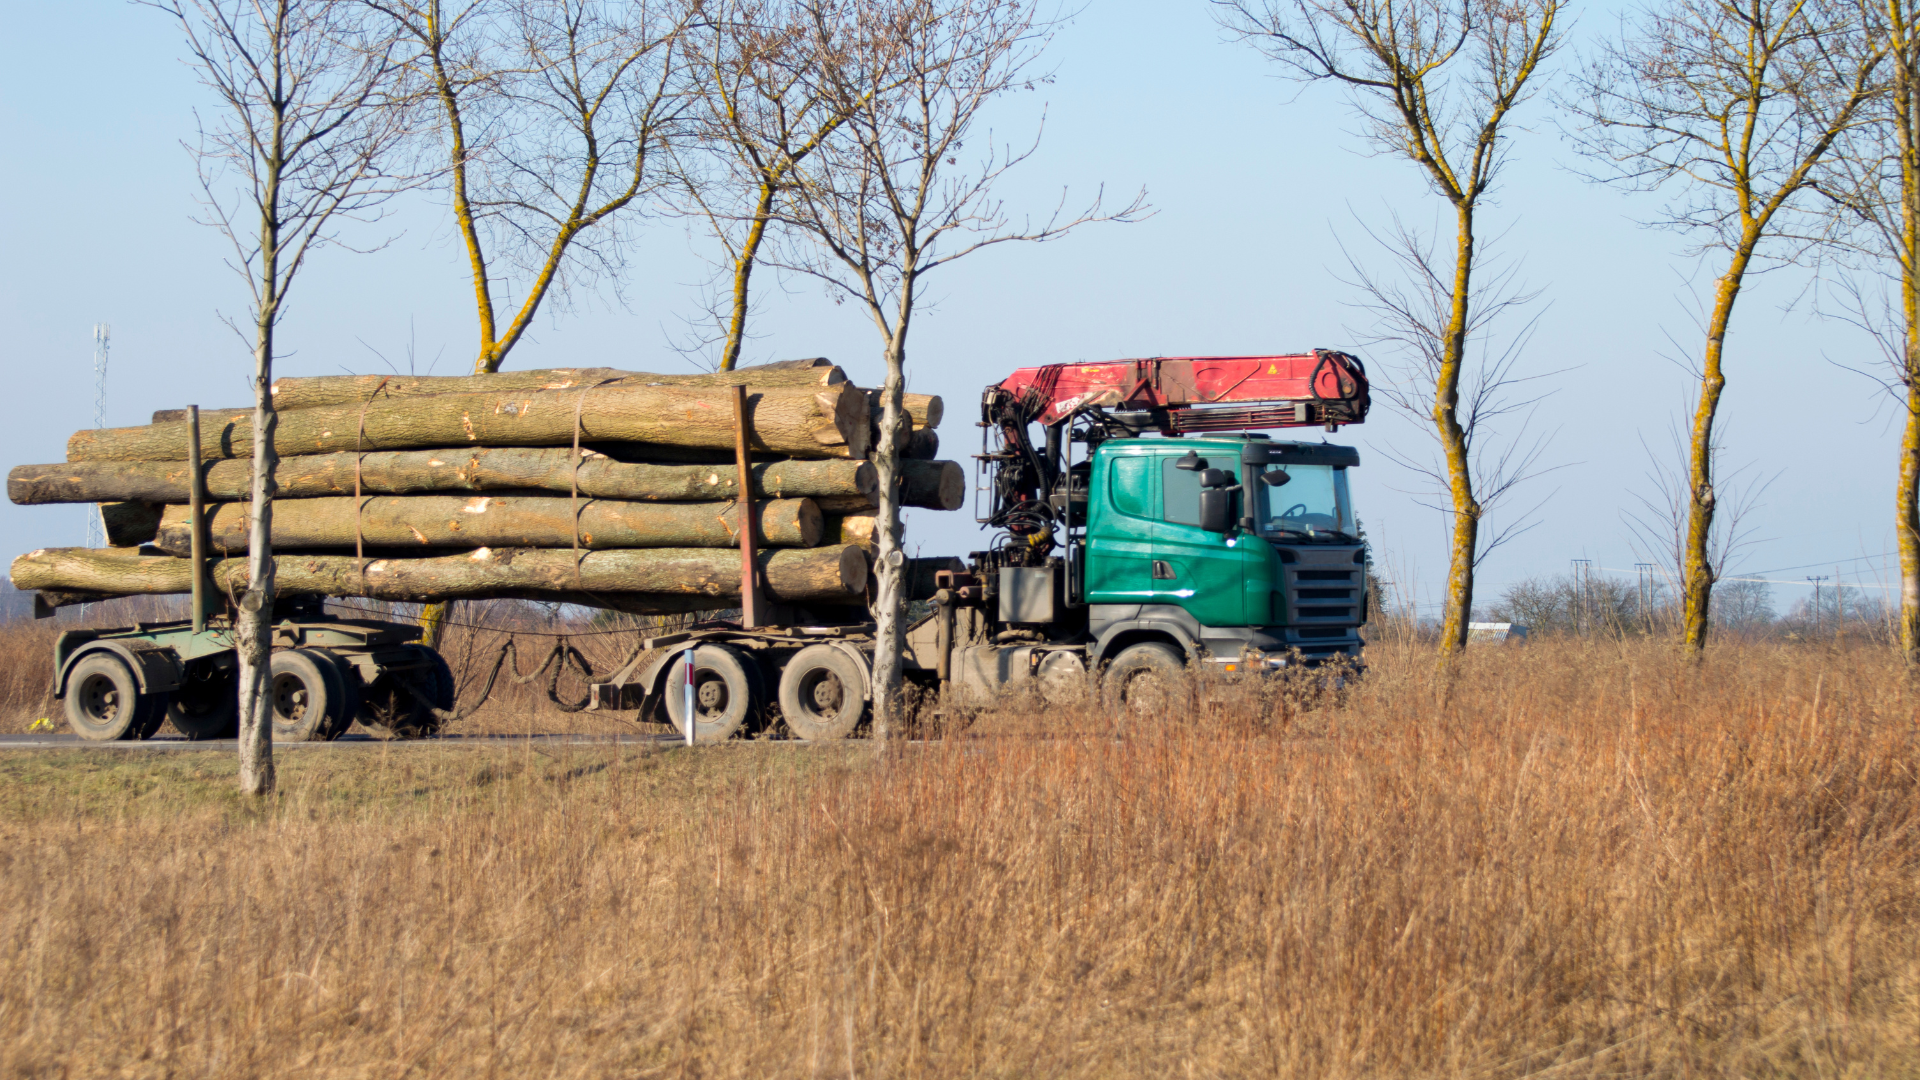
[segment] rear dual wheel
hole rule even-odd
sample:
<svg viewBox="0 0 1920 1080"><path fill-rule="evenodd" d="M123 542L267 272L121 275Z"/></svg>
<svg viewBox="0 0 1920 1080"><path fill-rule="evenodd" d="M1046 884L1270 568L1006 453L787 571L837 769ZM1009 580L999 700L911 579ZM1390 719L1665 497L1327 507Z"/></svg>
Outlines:
<svg viewBox="0 0 1920 1080"><path fill-rule="evenodd" d="M411 645L406 648L415 654L416 665L402 671L385 671L365 687L358 702L358 720L371 731L386 738L405 739L424 738L438 733L442 723L431 710L453 710L456 688L449 665L438 652L425 646Z"/></svg>
<svg viewBox="0 0 1920 1080"><path fill-rule="evenodd" d="M779 705L788 729L797 738L808 741L826 741L842 739L854 731L866 713L865 673L860 663L845 651L832 645L818 644L801 649L784 667L779 687Z"/></svg>
<svg viewBox="0 0 1920 1080"><path fill-rule="evenodd" d="M328 741L348 730L359 707L358 681L332 656L314 649L293 649L273 653L269 666L269 690L274 742Z"/></svg>
<svg viewBox="0 0 1920 1080"><path fill-rule="evenodd" d="M143 693L131 668L119 655L105 651L96 651L80 658L69 671L64 706L69 726L81 737L90 741L107 741L145 739L154 733L166 717L168 695Z"/></svg>
<svg viewBox="0 0 1920 1080"><path fill-rule="evenodd" d="M694 743L707 744L723 741L751 725L757 726L764 711L765 691L758 665L741 651L726 645L699 645L692 650L694 663ZM669 720L685 737L686 658L684 653L671 660L664 695Z"/></svg>

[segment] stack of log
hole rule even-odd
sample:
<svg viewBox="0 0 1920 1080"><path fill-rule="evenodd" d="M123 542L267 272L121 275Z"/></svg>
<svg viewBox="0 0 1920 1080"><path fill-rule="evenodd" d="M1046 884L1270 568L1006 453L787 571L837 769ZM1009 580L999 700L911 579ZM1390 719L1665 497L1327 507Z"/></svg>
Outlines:
<svg viewBox="0 0 1920 1080"><path fill-rule="evenodd" d="M867 454L878 434L877 393L854 386L826 360L805 360L699 375L662 375L605 369L560 369L449 377L349 376L281 379L274 384L276 466L272 534L279 594L422 602L488 598L557 600L656 615L729 606L739 601L741 524L733 386L744 385L756 546L766 600L811 609L864 602L877 526L878 480ZM186 593L191 589L190 426L185 410L164 410L148 426L77 431L64 464L19 466L9 474L9 495L16 504L97 502L111 548L37 550L14 560L12 582L56 606L131 594ZM253 411L202 410L198 430L211 581L227 597L245 589ZM937 460L941 399L909 394L899 498L905 506L957 511L964 502L966 476L957 462Z"/></svg>

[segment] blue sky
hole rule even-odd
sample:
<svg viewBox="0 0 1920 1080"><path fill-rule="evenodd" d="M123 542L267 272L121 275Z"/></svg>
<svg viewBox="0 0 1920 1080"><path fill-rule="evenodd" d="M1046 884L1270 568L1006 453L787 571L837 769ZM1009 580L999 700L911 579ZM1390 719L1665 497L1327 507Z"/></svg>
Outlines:
<svg viewBox="0 0 1920 1080"><path fill-rule="evenodd" d="M966 460L980 388L1022 365L1167 354L1282 352L1365 341L1343 248L1378 266L1364 231L1398 216L1419 226L1444 225L1440 204L1407 161L1371 154L1340 91L1285 82L1249 48L1224 40L1206 3L1090 0L1049 50L1054 83L1003 103L994 116L1002 138L1028 138L1045 107L1042 148L1002 189L1012 208L1048 209L1065 186L1076 197L1146 188L1157 213L1142 224L1098 226L1047 246L1000 246L938 272L910 348L911 388L945 396L944 455ZM182 146L210 101L180 60L179 34L156 12L112 0L6 1L9 63L0 68L0 251L0 314L13 329L0 341L13 419L0 428L0 460L13 464L62 460L66 435L93 422L92 324L113 325L106 423L141 424L156 407L244 405L250 352L220 318L245 315L246 293L216 232L197 224L194 163ZM1541 504L1537 525L1486 560L1482 598L1525 576L1564 572L1573 557L1627 569L1638 559L1622 516L1649 489L1644 441L1660 449L1690 395L1686 358L1699 350L1698 307L1715 270L1682 257L1687 238L1642 227L1658 203L1585 182L1543 96L1525 107L1513 158L1482 225L1540 295L1540 322L1521 369L1559 373L1533 423L1554 435L1544 460L1560 467L1514 495L1510 510ZM1876 555L1890 550L1898 418L1875 385L1838 365L1871 366L1878 354L1861 332L1790 304L1805 293L1805 273L1784 269L1749 284L1728 342L1727 463L1776 480L1753 515L1756 542L1736 569L1794 582L1821 572L1869 585L1889 579ZM423 192L396 209L394 242L376 254L325 251L300 277L282 333L281 374L388 371L387 362L451 375L469 369L476 334L464 266L439 196ZM702 244L683 222L655 217L638 231L620 299L592 294L547 314L508 367L607 365L668 372L691 366L668 346L698 305ZM1445 570L1444 521L1412 494L1423 483L1390 458L1428 453L1421 430L1379 406L1372 421L1336 437L1362 449L1354 496L1389 574L1431 604ZM865 382L879 379L879 339L860 314L799 279L766 294L749 360L825 354ZM11 552L84 542L82 509L0 505L0 546ZM908 539L928 554L962 553L982 543L968 515L916 511ZM1610 9L1580 11L1573 44L1615 24ZM1781 610L1805 588L1781 584L1774 593ZM1383 377L1393 358L1358 348Z"/></svg>

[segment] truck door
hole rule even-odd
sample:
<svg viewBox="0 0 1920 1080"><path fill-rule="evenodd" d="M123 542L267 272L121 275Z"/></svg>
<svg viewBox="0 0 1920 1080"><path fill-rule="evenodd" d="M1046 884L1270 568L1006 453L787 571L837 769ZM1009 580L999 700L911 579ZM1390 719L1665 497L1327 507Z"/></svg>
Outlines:
<svg viewBox="0 0 1920 1080"><path fill-rule="evenodd" d="M1154 582L1151 576L1153 533L1159 518L1152 470L1158 462L1152 455L1098 452L1090 497L1084 586L1086 602L1098 604L1136 604L1154 602Z"/></svg>
<svg viewBox="0 0 1920 1080"><path fill-rule="evenodd" d="M1179 457L1168 455L1158 459L1161 513L1154 529L1152 570L1154 602L1180 605L1205 626L1246 626L1243 558L1236 546L1243 540L1205 531L1199 527L1200 478L1197 472L1177 468ZM1238 471L1239 461L1217 462L1218 466Z"/></svg>

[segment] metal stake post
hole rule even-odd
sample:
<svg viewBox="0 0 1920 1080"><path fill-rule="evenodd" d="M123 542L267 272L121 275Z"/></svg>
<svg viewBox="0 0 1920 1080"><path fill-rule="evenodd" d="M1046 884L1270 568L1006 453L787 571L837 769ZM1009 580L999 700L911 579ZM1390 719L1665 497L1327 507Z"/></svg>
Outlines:
<svg viewBox="0 0 1920 1080"><path fill-rule="evenodd" d="M743 384L731 387L734 413L739 517L740 522L741 580L740 588L741 608L740 626L744 629L754 629L761 622L755 548L750 457L748 446L746 388Z"/></svg>
<svg viewBox="0 0 1920 1080"><path fill-rule="evenodd" d="M192 631L196 634L204 632L206 623L205 564L204 490L198 405L188 405L187 411L189 442L189 481L191 589Z"/></svg>

